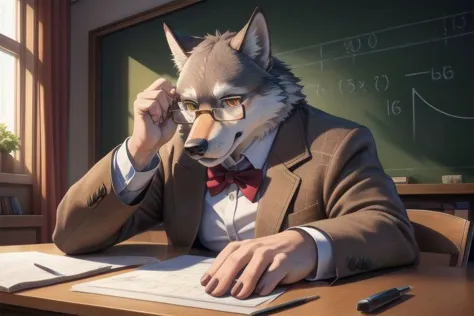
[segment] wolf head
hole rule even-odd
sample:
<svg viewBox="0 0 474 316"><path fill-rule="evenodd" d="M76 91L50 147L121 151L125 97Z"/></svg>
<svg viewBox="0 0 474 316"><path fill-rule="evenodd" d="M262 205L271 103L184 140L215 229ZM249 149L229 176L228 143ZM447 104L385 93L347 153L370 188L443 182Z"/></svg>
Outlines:
<svg viewBox="0 0 474 316"><path fill-rule="evenodd" d="M269 32L265 15L261 9L257 8L246 25L238 33L230 32L202 37L183 36L172 30L165 24L165 34L172 53L173 59L179 73L176 89L181 99L181 106L200 110L204 109L223 108L238 106L244 110L246 118L230 121L215 121L209 111L197 112L194 124L181 126L181 136L186 137L184 148L189 155L205 166L210 167L217 165L232 155L233 159L238 159L240 155L255 139L263 137L281 123L291 112L296 104L305 97L301 91L302 87L298 84L299 80L294 76L285 64L272 56Z"/></svg>

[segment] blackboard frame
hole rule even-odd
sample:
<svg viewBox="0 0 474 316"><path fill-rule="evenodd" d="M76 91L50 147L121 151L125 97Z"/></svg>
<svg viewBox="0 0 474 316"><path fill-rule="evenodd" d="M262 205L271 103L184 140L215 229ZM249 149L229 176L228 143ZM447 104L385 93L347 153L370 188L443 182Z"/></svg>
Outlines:
<svg viewBox="0 0 474 316"><path fill-rule="evenodd" d="M101 41L103 37L110 34L136 25L157 17L182 9L189 7L205 0L175 0L148 10L114 22L98 28L94 29L89 32L89 51L88 74L88 165L89 169L96 163L98 158L97 154L99 146L97 131L100 131L100 95L101 89L100 85L101 71L101 63L100 59L101 53Z"/></svg>

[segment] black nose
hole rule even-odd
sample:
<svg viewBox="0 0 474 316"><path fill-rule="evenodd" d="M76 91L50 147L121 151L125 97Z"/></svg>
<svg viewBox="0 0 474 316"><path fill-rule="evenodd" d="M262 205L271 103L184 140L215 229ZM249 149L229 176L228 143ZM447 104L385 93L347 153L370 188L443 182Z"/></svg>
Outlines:
<svg viewBox="0 0 474 316"><path fill-rule="evenodd" d="M194 156L203 156L205 152L206 152L208 147L208 143L206 139L198 138L197 139L193 139L186 141L184 148L189 155Z"/></svg>

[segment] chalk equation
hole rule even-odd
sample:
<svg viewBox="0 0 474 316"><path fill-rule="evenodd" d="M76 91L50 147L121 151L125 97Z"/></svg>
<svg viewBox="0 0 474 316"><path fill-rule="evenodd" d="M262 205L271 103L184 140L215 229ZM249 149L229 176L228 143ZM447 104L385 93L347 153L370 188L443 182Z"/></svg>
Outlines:
<svg viewBox="0 0 474 316"><path fill-rule="evenodd" d="M422 106L427 106L433 110L445 116L456 119L465 120L474 120L474 116L464 116L442 110L437 106L430 102L413 87L411 90L411 104L402 105L400 100L394 100L386 99L386 112L387 116L398 116L403 112L403 108L411 108L412 112L413 138L414 142L416 139L416 108ZM372 81L369 82L364 79L339 79L338 86L335 90L342 96L349 95L353 93L360 92L367 93L369 88L372 91L385 92L389 89L390 81L388 74L383 74L374 76ZM405 77L426 76L432 81L445 80L452 80L455 76L455 70L450 66L443 66L439 67L433 67L429 70L404 74ZM318 97L323 96L328 93L329 89L322 86L321 83L305 85L305 89L314 89Z"/></svg>
<svg viewBox="0 0 474 316"><path fill-rule="evenodd" d="M379 75L375 75L369 79L363 78L343 78L338 80L336 88L340 95L349 95L360 91L365 93L370 92L385 92L389 90L390 84L390 78L388 74L381 74ZM405 74L405 77L411 77L425 75L431 78L432 81L449 80L453 79L455 75L453 67L449 65L448 66L434 67L430 68L429 70L409 73ZM323 96L334 89L334 87L326 87L321 83L314 84L310 83L305 85L305 89L315 90L317 96Z"/></svg>
<svg viewBox="0 0 474 316"><path fill-rule="evenodd" d="M380 75L375 75L370 82L364 79L355 79L351 78L345 79L339 79L339 91L341 95L348 93L352 93L357 90L361 90L367 92L366 84L372 84L372 87L377 91L387 91L390 85L390 81L388 75L384 74Z"/></svg>
<svg viewBox="0 0 474 316"><path fill-rule="evenodd" d="M407 70L394 67L383 70L379 73L366 74L358 76L347 75L346 64L335 71L327 72L338 65L331 62L338 60L352 59L352 66L361 55L380 54L386 52L424 45L423 49L429 56L433 54L433 48L427 45L438 42L445 46L459 49L459 44L456 40L471 35L474 41L474 10L455 14L388 28L344 38L302 47L275 54L284 60L292 55L298 56L298 52L305 51L305 56L312 56L316 59L290 66L298 74L299 67L308 73L308 67L319 66L316 70L317 75L308 80L313 81L304 85L306 91L319 98L338 96L350 100L355 97L367 95L371 97L375 96L380 107L382 115L395 118L400 117L411 120L413 141L417 141L417 121L423 117L427 109L447 117L464 122L474 122L474 112L470 115L461 115L446 101L434 96L430 101L430 95L422 95L419 83L433 85L433 89L440 89L440 84L452 87L466 87L464 77L474 78L469 70L469 66L455 61L444 58L433 60L431 65L427 62L418 69L412 69L418 65L411 63L400 63L408 66ZM324 76L326 71L330 77Z"/></svg>
<svg viewBox="0 0 474 316"><path fill-rule="evenodd" d="M433 81L442 80L450 80L454 78L454 72L451 66L441 66L443 67L436 68L434 67L429 70L425 71L410 73L405 74L406 77L410 77L422 75L430 75L430 76Z"/></svg>
<svg viewBox="0 0 474 316"><path fill-rule="evenodd" d="M275 56L285 59L284 55L295 54L302 51L310 51L315 60L299 64L292 65L292 69L296 69L311 66L320 66L320 70L324 72L324 64L331 61L349 58L401 49L442 41L448 46L449 40L474 34L474 11L468 11L459 13L417 22L387 28L371 32L302 47L276 53ZM428 35L422 31L428 28L434 30ZM391 38L391 41L382 41L381 38ZM411 35L408 41L404 35L408 33Z"/></svg>

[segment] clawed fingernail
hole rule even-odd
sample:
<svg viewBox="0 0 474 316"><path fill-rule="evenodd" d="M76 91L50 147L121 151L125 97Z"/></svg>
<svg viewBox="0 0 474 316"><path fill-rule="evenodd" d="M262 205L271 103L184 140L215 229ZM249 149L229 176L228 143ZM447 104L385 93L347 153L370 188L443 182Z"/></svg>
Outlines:
<svg viewBox="0 0 474 316"><path fill-rule="evenodd" d="M206 287L205 289L206 293L211 294L212 291L217 287L218 283L218 279L214 278L213 278Z"/></svg>
<svg viewBox="0 0 474 316"><path fill-rule="evenodd" d="M243 283L241 281L237 281L233 287L232 286L231 295L233 296L237 296L240 292L243 286Z"/></svg>
<svg viewBox="0 0 474 316"><path fill-rule="evenodd" d="M201 279L200 282L202 286L206 286L209 281L211 278L211 276L209 274L205 273Z"/></svg>

